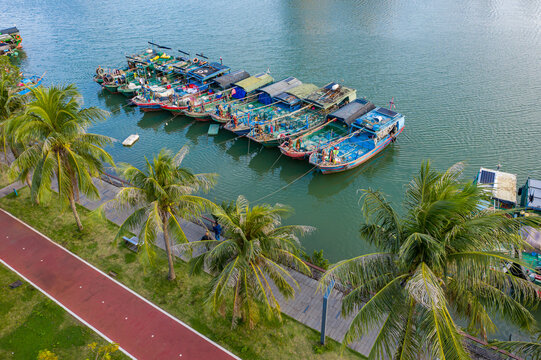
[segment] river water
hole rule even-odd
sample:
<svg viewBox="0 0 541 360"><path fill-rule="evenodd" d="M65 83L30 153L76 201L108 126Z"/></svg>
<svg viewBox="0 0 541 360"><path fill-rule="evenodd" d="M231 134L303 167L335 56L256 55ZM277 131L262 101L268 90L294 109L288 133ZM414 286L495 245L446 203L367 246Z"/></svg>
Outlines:
<svg viewBox="0 0 541 360"><path fill-rule="evenodd" d="M218 202L242 194L253 201L269 195L264 202L291 204L296 212L287 222L316 226L318 231L302 240L307 251L324 249L326 256L333 261L374 250L358 238L358 227L361 220L358 189L372 188L384 191L398 206L405 188L423 160L430 159L436 167L443 169L459 161L466 162L466 177L474 177L480 166L493 167L501 163L503 171L517 173L520 185L528 176L541 177L540 139L541 39L541 2L526 0L446 1L442 0L288 1L202 1L144 0L99 2L79 0L35 1L13 0L0 11L0 27L19 26L26 55L20 62L25 72L40 75L46 71L46 84L75 83L83 94L86 106L99 106L112 112L108 120L93 127L92 131L121 140L136 132L142 138L131 148L124 148L118 141L109 150L117 161L140 165L164 146L175 151L187 144L192 149L184 164L197 172L215 172L220 175L218 185L209 195ZM312 173L307 163L280 157L278 149L265 149L244 139L229 141L233 136L222 130L217 137L207 137L208 123L198 123L183 117L172 118L170 113L143 113L125 105L125 97L103 93L91 79L96 66L124 65L124 55L143 50L148 40L192 53L201 52L215 60L220 58L233 69L241 68L253 73L269 70L276 80L291 76L320 85L336 81L357 89L358 97L366 97L377 105L386 106L393 97L398 111L406 115L406 129L397 142L364 166L345 173L330 175Z"/></svg>

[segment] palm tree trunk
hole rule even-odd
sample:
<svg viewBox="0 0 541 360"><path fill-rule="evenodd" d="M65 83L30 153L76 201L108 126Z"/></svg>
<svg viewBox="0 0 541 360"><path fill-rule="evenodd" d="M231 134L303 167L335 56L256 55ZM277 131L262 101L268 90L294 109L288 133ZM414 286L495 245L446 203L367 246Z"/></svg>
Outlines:
<svg viewBox="0 0 541 360"><path fill-rule="evenodd" d="M69 202L75 219L78 227L81 232L83 230L83 226L80 219L77 211L75 202L73 194L70 194L69 197Z"/></svg>
<svg viewBox="0 0 541 360"><path fill-rule="evenodd" d="M166 216L162 216L163 229L166 251L168 259L169 270L168 277L169 280L174 280L176 276L174 268L174 261L172 252L171 245L167 228L167 218Z"/></svg>

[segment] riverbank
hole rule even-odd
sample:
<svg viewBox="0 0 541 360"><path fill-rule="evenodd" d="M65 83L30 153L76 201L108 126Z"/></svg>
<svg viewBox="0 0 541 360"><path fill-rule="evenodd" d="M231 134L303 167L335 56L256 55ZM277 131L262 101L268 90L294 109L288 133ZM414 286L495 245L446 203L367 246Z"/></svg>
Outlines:
<svg viewBox="0 0 541 360"><path fill-rule="evenodd" d="M45 205L36 206L30 202L28 188L19 191L20 196L16 197L12 194L0 199L0 207L16 216L106 273L115 274L115 279L119 281L188 324L201 333L245 359L315 358L326 359L340 359L340 345L329 339L325 347L318 346L319 333L285 316L283 323L264 323L251 330L244 326L231 330L230 319L213 315L207 311L201 311L205 306L203 299L208 275L188 276L187 265L181 261L176 262L177 279L173 282L166 280L166 259L161 249L155 268L144 268L137 260L136 255L120 243L116 244L111 243L119 227L110 221L101 219L91 215L87 209L79 206L80 215L86 230L78 233L70 213L62 210L55 202ZM343 359L360 359L360 355L348 349L341 354Z"/></svg>

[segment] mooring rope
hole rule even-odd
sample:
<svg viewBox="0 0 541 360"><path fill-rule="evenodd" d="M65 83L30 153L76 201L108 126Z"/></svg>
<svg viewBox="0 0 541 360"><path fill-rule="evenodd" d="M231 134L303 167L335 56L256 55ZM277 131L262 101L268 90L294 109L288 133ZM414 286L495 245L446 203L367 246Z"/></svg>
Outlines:
<svg viewBox="0 0 541 360"><path fill-rule="evenodd" d="M281 157L282 157L283 153L279 153L281 154L279 156L271 166L269 169L270 171L274 166L277 162L278 162Z"/></svg>
<svg viewBox="0 0 541 360"><path fill-rule="evenodd" d="M302 178L307 175L314 170L317 166L315 166L309 170L289 183L278 189L252 202L258 202L271 196L281 191L294 183Z"/></svg>
<svg viewBox="0 0 541 360"><path fill-rule="evenodd" d="M130 103L128 103L122 106L117 109L111 111L111 114L113 114L128 106L132 106L132 104Z"/></svg>

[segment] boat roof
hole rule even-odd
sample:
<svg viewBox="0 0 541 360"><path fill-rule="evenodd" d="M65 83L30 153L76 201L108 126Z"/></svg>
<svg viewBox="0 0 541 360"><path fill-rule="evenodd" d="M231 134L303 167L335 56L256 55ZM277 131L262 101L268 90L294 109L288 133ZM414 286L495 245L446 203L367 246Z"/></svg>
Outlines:
<svg viewBox="0 0 541 360"><path fill-rule="evenodd" d="M234 85L242 88L248 93L268 84L275 80L267 73L257 74L258 75L251 76L245 79L235 83Z"/></svg>
<svg viewBox="0 0 541 360"><path fill-rule="evenodd" d="M516 179L516 175L495 170L493 170L481 167L477 177L477 183L482 186L491 188L492 196L495 199L509 203L516 204L516 193L517 195L516 186L517 181Z"/></svg>
<svg viewBox="0 0 541 360"><path fill-rule="evenodd" d="M188 76L195 78L200 81L204 81L210 79L226 72L230 70L230 67L224 65L216 62L212 62L199 67L188 72Z"/></svg>
<svg viewBox="0 0 541 360"><path fill-rule="evenodd" d="M541 231L537 229L533 228L529 226L527 226L523 228L522 227L521 232L522 238L530 245L534 248L540 250L541 250Z"/></svg>
<svg viewBox="0 0 541 360"><path fill-rule="evenodd" d="M259 92L263 92L267 94L272 98L278 95L294 88L302 84L301 81L294 77L290 77L266 86L258 90Z"/></svg>
<svg viewBox="0 0 541 360"><path fill-rule="evenodd" d="M323 109L327 109L330 107L340 103L341 102L352 95L356 96L356 90L341 85L335 82L331 82L306 96L303 100L311 103ZM332 88L338 84L337 90L332 90Z"/></svg>
<svg viewBox="0 0 541 360"><path fill-rule="evenodd" d="M19 33L19 29L18 31L17 27L10 27L12 28L8 28L0 30L0 34L10 34Z"/></svg>
<svg viewBox="0 0 541 360"><path fill-rule="evenodd" d="M225 75L223 75L218 77L213 80L220 88L225 90L232 86L235 83L250 77L250 74L244 70L237 70Z"/></svg>
<svg viewBox="0 0 541 360"><path fill-rule="evenodd" d="M318 89L319 87L313 84L309 83L301 83L301 84L282 93L275 96L274 98L279 100L285 103L292 104L299 102L300 100Z"/></svg>
<svg viewBox="0 0 541 360"><path fill-rule="evenodd" d="M375 105L365 99L356 99L337 110L328 115L327 114L327 119L333 119L335 118L347 124L347 125L351 125L355 120L372 110L375 109Z"/></svg>
<svg viewBox="0 0 541 360"><path fill-rule="evenodd" d="M394 111L381 107L377 107L377 108L372 105L372 108L360 117L355 120L352 126L360 128L364 128L376 133L381 130L396 122L398 118L403 116L403 115Z"/></svg>
<svg viewBox="0 0 541 360"><path fill-rule="evenodd" d="M526 195L526 207L534 208L541 210L541 181L533 179L528 179L526 184L527 184L528 193Z"/></svg>

